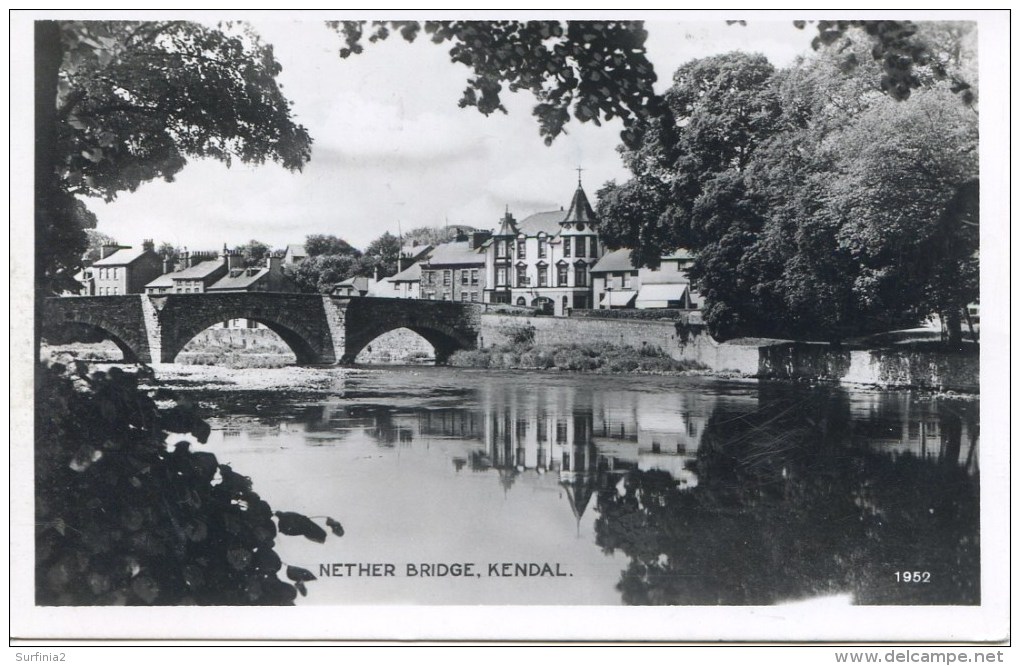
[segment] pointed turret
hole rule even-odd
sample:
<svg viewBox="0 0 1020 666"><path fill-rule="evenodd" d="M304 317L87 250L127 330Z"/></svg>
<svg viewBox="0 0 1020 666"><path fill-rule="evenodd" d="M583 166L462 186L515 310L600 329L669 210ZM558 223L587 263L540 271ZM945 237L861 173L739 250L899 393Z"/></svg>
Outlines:
<svg viewBox="0 0 1020 666"><path fill-rule="evenodd" d="M597 221L595 213L590 205L586 195L581 184L579 175L578 186L573 196L570 206L564 219L560 224L569 224L584 223L591 224Z"/></svg>
<svg viewBox="0 0 1020 666"><path fill-rule="evenodd" d="M516 237L518 234L518 229L516 223L516 221L510 213L507 207L504 217L500 220L500 226L494 236L499 237Z"/></svg>

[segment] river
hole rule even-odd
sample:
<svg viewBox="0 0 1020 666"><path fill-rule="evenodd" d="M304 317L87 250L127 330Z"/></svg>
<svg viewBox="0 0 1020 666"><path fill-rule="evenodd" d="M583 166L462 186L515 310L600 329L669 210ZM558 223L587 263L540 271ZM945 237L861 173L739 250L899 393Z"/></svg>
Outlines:
<svg viewBox="0 0 1020 666"><path fill-rule="evenodd" d="M285 562L316 574L300 604L589 604L762 605L831 597L855 604L976 604L980 602L979 538L978 400L895 391L858 391L835 387L677 376L617 376L470 370L425 367L358 371L332 370L315 393L284 387L253 389L176 383L200 404L213 430L206 448L253 480L255 490L276 509L338 519L346 532L319 545L299 537L278 536L278 551ZM265 370L262 378L287 370Z"/></svg>

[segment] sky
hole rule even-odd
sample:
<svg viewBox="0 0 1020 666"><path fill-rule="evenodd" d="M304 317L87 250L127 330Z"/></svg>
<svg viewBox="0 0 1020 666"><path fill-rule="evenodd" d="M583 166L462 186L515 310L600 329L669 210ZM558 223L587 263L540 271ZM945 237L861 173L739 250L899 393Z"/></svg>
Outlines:
<svg viewBox="0 0 1020 666"><path fill-rule="evenodd" d="M396 234L416 227L461 224L492 229L507 207L517 219L568 205L580 175L593 205L596 191L608 180L624 181L628 176L617 152L621 124L616 120L599 126L572 120L550 148L544 144L531 111L535 99L528 92L503 94L508 113L484 116L473 108L461 109L457 105L470 70L448 60L448 46L435 46L423 38L410 45L397 37L367 46L364 53L345 59L339 58L340 37L320 21L256 20L252 23L265 42L271 43L284 71L278 78L292 104L295 121L307 127L314 141L311 160L299 174L274 164L225 166L212 160L192 160L172 183L152 181L108 204L98 199L87 202L98 218L98 229L123 244L136 245L147 237L196 250L212 250L257 239L279 249L317 233L338 235L360 249L385 232ZM659 91L668 86L674 70L689 59L736 50L762 52L777 66L789 64L798 55L810 52L811 29L797 30L790 20L752 21L746 26L728 25L721 19L709 22L647 22L649 58L657 69Z"/></svg>

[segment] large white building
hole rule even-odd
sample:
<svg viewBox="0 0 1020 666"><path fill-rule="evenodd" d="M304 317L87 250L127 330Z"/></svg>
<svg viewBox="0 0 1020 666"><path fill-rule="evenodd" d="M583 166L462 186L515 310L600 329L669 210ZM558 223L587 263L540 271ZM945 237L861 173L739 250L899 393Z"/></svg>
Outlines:
<svg viewBox="0 0 1020 666"><path fill-rule="evenodd" d="M568 209L534 214L518 223L507 210L498 229L484 246L486 275L485 302L544 308L547 312L562 316L571 308L588 309L593 307L590 270L606 251L597 234L597 218L579 181Z"/></svg>

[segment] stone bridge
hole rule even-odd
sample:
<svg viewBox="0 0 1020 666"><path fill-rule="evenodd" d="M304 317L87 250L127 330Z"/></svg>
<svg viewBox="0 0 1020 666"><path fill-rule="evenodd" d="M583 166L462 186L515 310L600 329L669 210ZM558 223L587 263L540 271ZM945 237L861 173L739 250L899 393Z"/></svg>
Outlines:
<svg viewBox="0 0 1020 666"><path fill-rule="evenodd" d="M227 320L241 318L258 321L277 333L292 350L299 364L351 364L362 349L378 336L397 328L408 328L425 338L435 349L436 363L443 363L454 350L476 348L479 336L481 307L473 304L437 301L360 297L347 298L310 294L236 292L220 294L193 294L57 297L46 299L42 334L66 332L73 324L100 329L122 350L126 361L156 364L172 362L189 341L203 330Z"/></svg>

